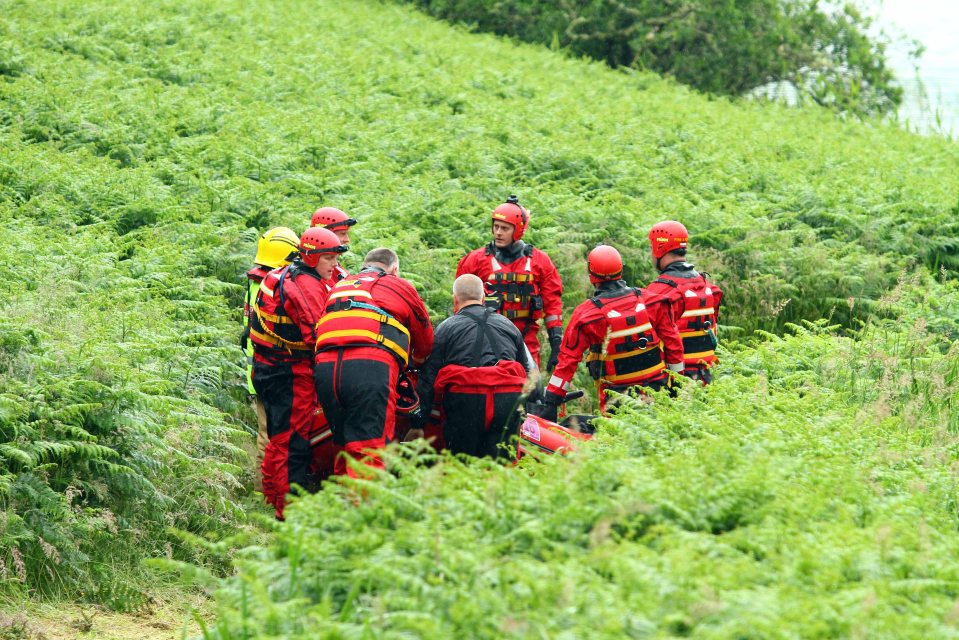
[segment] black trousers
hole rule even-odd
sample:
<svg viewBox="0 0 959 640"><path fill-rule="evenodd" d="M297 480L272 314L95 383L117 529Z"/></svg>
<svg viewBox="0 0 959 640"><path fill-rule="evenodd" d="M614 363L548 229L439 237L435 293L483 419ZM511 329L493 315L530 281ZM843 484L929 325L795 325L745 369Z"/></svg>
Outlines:
<svg viewBox="0 0 959 640"><path fill-rule="evenodd" d="M520 415L517 410L520 393L497 393L493 395L474 393L447 392L443 399L446 420L443 432L443 436L450 451L454 453L463 453L478 457L501 457L510 455L504 446L517 434Z"/></svg>

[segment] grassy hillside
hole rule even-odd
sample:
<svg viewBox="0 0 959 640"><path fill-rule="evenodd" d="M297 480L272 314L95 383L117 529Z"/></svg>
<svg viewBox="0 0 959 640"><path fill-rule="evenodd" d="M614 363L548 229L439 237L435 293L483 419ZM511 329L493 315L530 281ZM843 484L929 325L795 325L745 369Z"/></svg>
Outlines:
<svg viewBox="0 0 959 640"><path fill-rule="evenodd" d="M457 257L486 240L489 209L512 192L533 209L532 241L550 252L564 276L568 309L587 292L582 256L595 241L613 241L627 257L632 282L653 279L644 237L652 221L681 218L694 234L694 258L729 290L723 336L728 339L828 316L844 339L823 330L729 347L726 373L714 389L622 415L574 465L553 461L519 470L446 464L383 482L358 509L343 509L344 489L316 496L224 592L223 637L242 637L244 620L288 634L304 623L283 612L306 596L313 620L358 633L368 623L392 631L530 635L567 629L608 628L610 636L684 633L706 619L720 638L730 629L802 629L825 616L821 633L892 630L897 616L909 613L913 631L947 632L956 583L952 466L956 408L956 273L959 257L959 146L884 126L843 123L824 112L709 100L650 75L625 73L449 28L392 3L253 2L58 3L0 0L0 270L6 283L0 335L0 589L15 596L34 591L133 606L148 583L138 560L158 555L223 568L218 555L197 551L172 530L218 539L242 525L248 425L236 341L242 285L258 229L283 223L300 231L318 204L336 205L358 216L356 255L377 245L395 246L438 320L450 310L449 285ZM358 552L373 554L395 579L385 584ZM625 597L637 617L615 617ZM566 612L548 618L541 597Z"/></svg>

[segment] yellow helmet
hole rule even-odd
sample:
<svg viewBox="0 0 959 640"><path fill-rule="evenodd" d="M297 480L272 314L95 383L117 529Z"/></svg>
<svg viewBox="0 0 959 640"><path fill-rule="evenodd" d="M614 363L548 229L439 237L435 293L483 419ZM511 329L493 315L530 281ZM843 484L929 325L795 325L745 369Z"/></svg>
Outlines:
<svg viewBox="0 0 959 640"><path fill-rule="evenodd" d="M289 264L297 251L300 239L292 229L285 227L276 227L265 232L259 239L257 245L257 250L254 263L268 267L277 268Z"/></svg>

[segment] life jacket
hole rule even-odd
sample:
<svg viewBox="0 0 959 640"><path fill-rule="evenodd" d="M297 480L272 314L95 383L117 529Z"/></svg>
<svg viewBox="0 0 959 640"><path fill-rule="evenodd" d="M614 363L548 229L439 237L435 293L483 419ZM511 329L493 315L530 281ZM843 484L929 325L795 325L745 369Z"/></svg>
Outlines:
<svg viewBox="0 0 959 640"><path fill-rule="evenodd" d="M291 271L292 264L280 269L269 272L259 286L259 293L256 298L250 318L250 339L259 347L265 357L283 360L311 358L313 350L306 342L298 326L288 315L285 309L284 285L290 279L298 276L298 270Z"/></svg>
<svg viewBox="0 0 959 640"><path fill-rule="evenodd" d="M663 275L654 281L676 288L681 295L684 305L684 310L680 317L675 320L683 342L684 356L684 363L686 367L706 365L711 366L718 361L714 351L717 345L716 332L717 319L713 291L705 275L699 274L692 278L673 278Z"/></svg>
<svg viewBox="0 0 959 640"><path fill-rule="evenodd" d="M375 304L371 290L383 273L365 272L340 281L330 291L326 311L316 326L317 335L316 352L351 347L375 347L383 349L395 356L402 370L408 365L410 346L410 334L408 329L390 314Z"/></svg>
<svg viewBox="0 0 959 640"><path fill-rule="evenodd" d="M536 312L543 310L543 302L539 292L539 288L532 271L532 245L526 245L519 260L522 264L521 272L506 271L493 254L492 247L487 247L487 253L490 257L492 272L486 282L486 290L485 305L511 320L526 319L530 322L537 317Z"/></svg>
<svg viewBox="0 0 959 640"><path fill-rule="evenodd" d="M590 345L587 366L591 376L605 386L631 385L663 378L665 367L660 339L653 328L639 290L631 287L626 294L612 298L596 297L590 298L591 302L604 313L608 327L604 342Z"/></svg>

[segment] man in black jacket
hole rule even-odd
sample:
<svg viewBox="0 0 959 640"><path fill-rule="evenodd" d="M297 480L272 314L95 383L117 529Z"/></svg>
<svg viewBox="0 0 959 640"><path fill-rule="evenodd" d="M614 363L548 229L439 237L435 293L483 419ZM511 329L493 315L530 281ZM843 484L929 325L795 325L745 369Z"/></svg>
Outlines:
<svg viewBox="0 0 959 640"><path fill-rule="evenodd" d="M486 307L483 302L485 294L482 279L472 274L463 274L454 281L453 291L455 314L440 324L435 333L434 349L423 368L417 385L422 407L427 413L435 404L444 418L443 436L449 449L455 453L464 453L476 456L497 456L503 451L499 445L516 433L519 415L516 410L520 394L527 378L537 370L519 329L505 317ZM424 420L420 419L412 425L420 429Z"/></svg>

